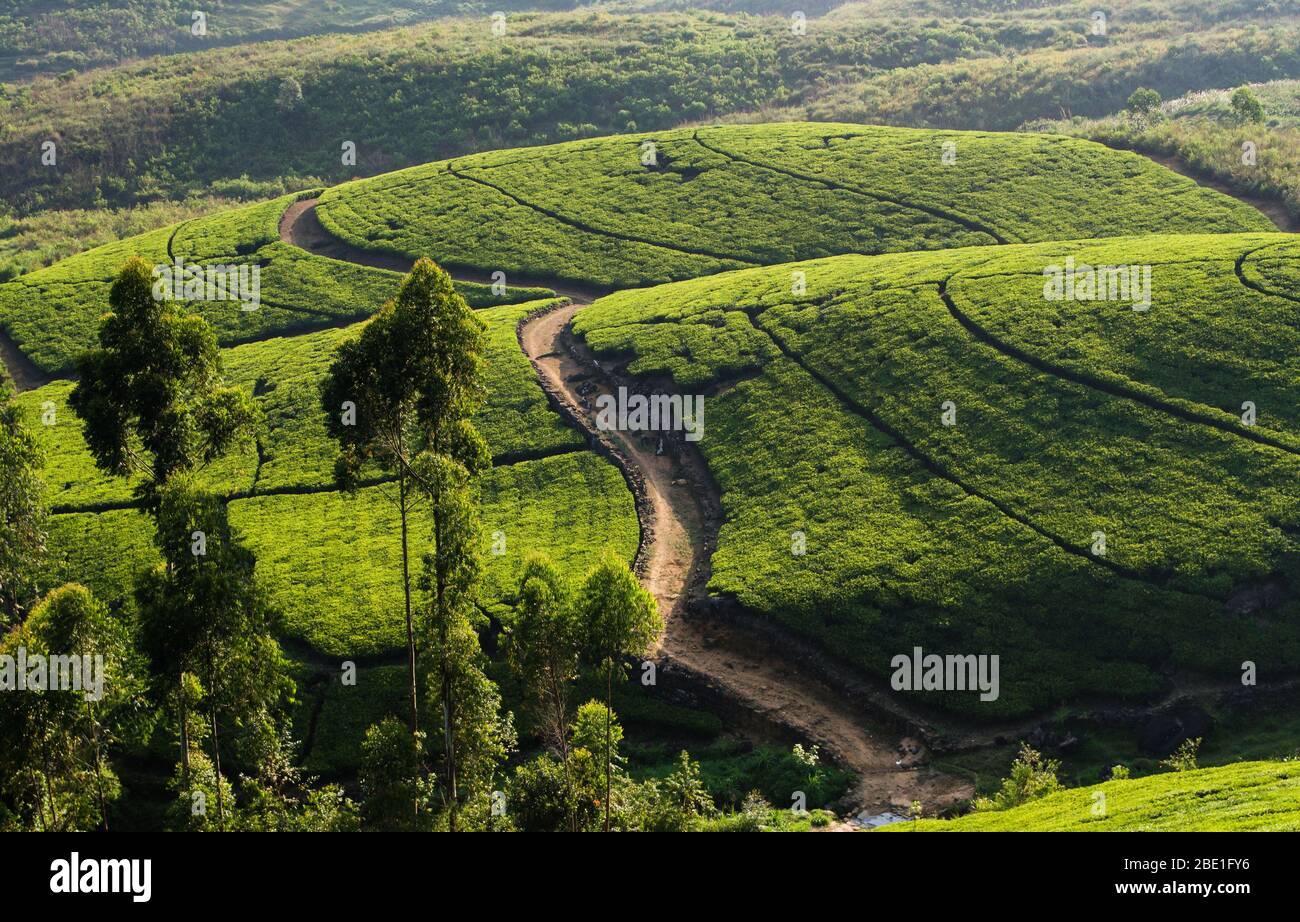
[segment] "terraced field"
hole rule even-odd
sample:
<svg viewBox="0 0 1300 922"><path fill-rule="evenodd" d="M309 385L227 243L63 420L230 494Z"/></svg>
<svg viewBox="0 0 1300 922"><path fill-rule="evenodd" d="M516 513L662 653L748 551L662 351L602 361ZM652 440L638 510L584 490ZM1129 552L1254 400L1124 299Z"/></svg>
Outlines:
<svg viewBox="0 0 1300 922"><path fill-rule="evenodd" d="M57 374L69 373L74 357L93 343L99 316L106 307L109 285L126 259L135 254L158 266L178 260L201 265L260 266L260 306L245 311L237 301L197 302L197 309L213 327L222 346L361 320L396 292L399 277L396 273L313 256L281 242L278 228L280 217L298 194L188 222L104 246L0 285L0 326L42 372ZM511 289L498 298L487 285L464 281L457 286L472 306L480 307L534 300L554 293L543 289Z"/></svg>
<svg viewBox="0 0 1300 922"><path fill-rule="evenodd" d="M1300 762L1244 762L1222 767L1155 775L1139 779L1114 780L1102 784L1063 791L1009 810L974 814L952 820L924 820L917 823L901 823L885 828L889 831L955 832L1008 831L1294 831L1300 824ZM1104 796L1105 815L1097 815L1100 794Z"/></svg>
<svg viewBox="0 0 1300 922"><path fill-rule="evenodd" d="M1256 211L1133 155L1056 137L795 124L683 130L465 157L276 200L119 242L0 285L0 325L42 373L62 375L91 340L112 276L126 257L260 266L261 306L252 312L225 301L197 306L219 334L227 378L253 393L267 421L257 445L203 473L223 496L284 616L290 648L307 664L360 656L377 671L402 644L394 514L377 471L353 498L332 489L333 450L319 416L317 387L335 345L396 289L401 261L428 254L458 271L457 285L489 325L489 402L477 419L496 464L483 486L485 531L504 536L506 553L489 557L488 607L508 596L516 565L534 548L576 565L607 545L630 561L648 523L649 562L679 569L660 600L683 606L697 569L713 592L815 644L872 681L889 677L891 657L914 648L1001 655L1001 697L987 704L966 693L925 694L923 702L963 715L1014 717L1094 694L1136 700L1193 674L1232 679L1248 659L1269 675L1300 666L1300 553L1297 244ZM678 522L669 463L648 488L662 521L639 523L625 477L550 407L536 377L559 351L521 351L519 323L555 304L553 288L511 287L499 296L479 280L495 270L573 290L625 288L575 312L572 328L611 370L708 397L706 436L698 445L721 506L714 549L706 515ZM131 507L131 485L96 473L66 401L71 382L58 379L20 395L48 452L52 580L81 579L107 600L124 601L133 572L155 559L144 517ZM1065 263L1151 266L1151 303L1044 300L1044 268ZM336 239L335 259L294 246L280 223L292 204L319 197L313 214ZM799 682L776 671L747 673L755 696L777 681L799 711ZM870 742L856 767L896 774L891 748ZM806 723L823 727L861 727L854 716L830 706ZM720 671L743 653L697 660ZM332 739L331 767L351 744Z"/></svg>
<svg viewBox="0 0 1300 922"><path fill-rule="evenodd" d="M1086 694L1138 696L1160 689L1170 668L1232 677L1247 659L1274 673L1300 666L1300 603L1284 587L1300 582L1300 449L1294 422L1295 353L1292 291L1300 270L1280 257L1294 241L1276 235L1166 236L868 257L850 256L734 273L606 297L579 315L574 327L601 356L684 391L714 393L700 449L719 487L725 519L712 560L712 589L819 641L864 671L886 678L893 655L913 648L1000 653L1002 692L994 704L953 693L945 706L979 712L1020 713ZM1151 307L1136 312L1129 303L1043 300L1044 269L1069 255L1082 264L1151 261L1154 281ZM1267 256L1277 295L1241 283ZM1232 411L1249 399L1259 410L1253 427ZM794 534L806 535L806 554L792 554ZM806 292L790 293L795 272L806 282ZM1215 356L1228 353L1233 365L1221 370Z"/></svg>
<svg viewBox="0 0 1300 922"><path fill-rule="evenodd" d="M516 151L501 151L425 165L335 187L321 195L320 220L331 232L360 248L406 256L429 253L448 266L548 276L606 287L632 287L740 268L845 253L877 253L1153 232L1270 230L1273 225L1250 207L1213 193L1142 158L1052 136L923 131L826 123L721 127L598 139Z"/></svg>
<svg viewBox="0 0 1300 922"><path fill-rule="evenodd" d="M394 511L378 484L351 498L332 492L333 449L318 411L318 384L330 361L333 347L354 329L345 326L291 338L277 338L229 349L224 357L228 379L247 387L261 405L267 424L256 448L223 460L204 473L211 486L231 499L232 520L255 550L293 636L332 656L385 654L399 647L400 583L392 579L397 543ZM602 546L612 546L630 560L638 540L630 496L616 468L582 451L582 439L547 408L545 398L514 336L519 319L552 303L541 301L482 310L489 327L489 399L479 423L498 465L484 483L484 521L489 536L498 531L506 536L506 554L489 558L489 596L498 598L530 549L576 560ZM51 542L60 573L89 581L107 600L123 599L135 568L154 561L149 524L131 506L131 484L98 474L81 437L79 421L65 403L71 382L56 381L19 397L35 418L51 421L35 428L48 453L45 478L55 513ZM94 573L94 562L106 546L121 546L126 559L103 573Z"/></svg>

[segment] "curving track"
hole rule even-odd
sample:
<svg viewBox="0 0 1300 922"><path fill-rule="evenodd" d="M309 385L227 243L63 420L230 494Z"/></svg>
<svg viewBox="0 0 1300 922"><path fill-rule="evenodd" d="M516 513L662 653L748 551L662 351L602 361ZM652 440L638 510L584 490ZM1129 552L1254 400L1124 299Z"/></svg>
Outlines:
<svg viewBox="0 0 1300 922"><path fill-rule="evenodd" d="M871 811L908 807L916 799L932 812L973 796L973 788L967 780L926 769L923 746L914 739L875 727L867 715L839 692L794 666L784 652L775 655L768 641L724 620L704 618L691 612L691 599L702 597L717 525L706 509L718 503L701 465L684 464L621 432L597 432L588 406L595 394L590 384L607 393L617 384L570 332L572 318L602 292L538 279L527 280L557 290L569 303L527 318L519 327L519 340L558 410L618 463L637 494L642 537L636 569L665 616L666 630L655 653L667 683L674 676L726 699L737 711L758 717L753 728L782 739L795 738L818 746L828 756L860 779L846 799L846 807ZM281 240L320 255L393 271L409 270L407 260L359 249L328 234L314 214L315 200L304 200L289 208L280 224ZM479 281L476 277L452 271L455 279Z"/></svg>

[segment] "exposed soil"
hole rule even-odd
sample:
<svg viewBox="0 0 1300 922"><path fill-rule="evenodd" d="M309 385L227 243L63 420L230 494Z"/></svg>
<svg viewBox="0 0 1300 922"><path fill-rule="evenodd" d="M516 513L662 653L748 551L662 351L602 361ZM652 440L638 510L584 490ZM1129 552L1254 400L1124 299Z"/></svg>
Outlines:
<svg viewBox="0 0 1300 922"><path fill-rule="evenodd" d="M1281 201L1247 194L1208 174L1196 171L1176 156L1137 151L1144 156L1174 172L1192 179L1199 184L1229 196L1249 205L1262 213L1271 220L1280 231L1296 233L1300 231L1300 221L1293 216Z"/></svg>
<svg viewBox="0 0 1300 922"><path fill-rule="evenodd" d="M636 498L641 534L635 569L665 615L666 629L656 651L660 686L690 687L685 697L708 701L729 723L751 735L816 744L827 757L859 776L856 784L840 806L852 812L908 812L913 801L921 801L927 815L937 813L974 795L970 781L926 768L930 743L947 752L1001 744L1029 735L1042 720L1030 718L997 726L934 727L930 716L852 678L834 659L772 626L734 615L736 606L710 607L706 584L721 517L719 496L700 455L680 440L668 446L620 432L598 432L594 424L594 398L623 384L644 391L651 385L622 378L616 369L598 361L572 334L570 324L576 313L605 291L564 281L511 275L509 284L548 287L570 300L568 304L528 317L519 327L519 340L556 408L589 436L592 446L617 462ZM398 272L409 271L410 260L354 247L327 232L315 214L316 199L291 205L280 224L281 239L319 255ZM1177 702L1222 691L1221 685L1180 676L1160 699L1138 707L1099 702L1090 715L1105 720L1128 720L1167 709ZM1171 157L1151 159L1258 208L1284 230L1298 229L1280 204L1252 198L1189 171ZM487 274L447 266L458 281L488 282Z"/></svg>
<svg viewBox="0 0 1300 922"><path fill-rule="evenodd" d="M969 781L924 768L925 745L894 730L879 728L831 687L805 674L767 640L723 618L709 619L692 610L691 600L702 598L718 523L718 498L701 463L620 432L599 433L593 422L594 397L616 386L605 370L570 332L572 317L604 291L556 280L511 276L509 284L545 286L570 299L566 305L528 317L519 327L519 340L556 407L619 465L636 498L641 535L635 570L665 616L666 630L655 651L660 686L676 682L691 686L690 696L724 698L729 717L758 734L817 745L828 758L859 776L842 805L847 810L877 812L921 801L928 813L936 813L973 795ZM295 202L280 220L280 239L318 255L397 272L409 271L410 260L353 246L328 233L315 214L316 199ZM487 275L449 267L457 280L483 282Z"/></svg>
<svg viewBox="0 0 1300 922"><path fill-rule="evenodd" d="M594 424L594 400L599 393L611 393L618 383L569 332L570 321L586 302L575 302L530 318L520 327L520 340L546 389L564 413L631 472L643 534L636 566L644 585L655 596L667 626L655 652L661 683L681 680L713 690L782 731L781 735L817 745L831 759L859 776L843 806L856 812L904 808L919 799L928 813L938 812L974 794L968 781L924 768L925 745L877 725L828 685L796 667L784 650L725 618L709 618L690 603L702 597L716 531L717 496L680 443L661 453L659 442L616 431L598 432Z"/></svg>
<svg viewBox="0 0 1300 922"><path fill-rule="evenodd" d="M37 388L53 380L53 376L44 372L23 353L6 332L0 329L0 357L6 374L16 391L21 392Z"/></svg>

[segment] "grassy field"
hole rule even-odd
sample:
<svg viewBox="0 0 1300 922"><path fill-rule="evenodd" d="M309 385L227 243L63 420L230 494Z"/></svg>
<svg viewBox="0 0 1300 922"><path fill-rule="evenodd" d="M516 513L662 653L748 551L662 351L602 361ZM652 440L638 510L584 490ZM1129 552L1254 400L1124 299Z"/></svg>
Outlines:
<svg viewBox="0 0 1300 922"><path fill-rule="evenodd" d="M260 302L253 310L234 300L191 302L214 329L221 344L229 345L363 319L397 291L399 274L317 256L279 241L278 223L285 209L306 192L296 194L188 221L102 246L0 284L0 324L39 368L52 373L67 373L76 355L93 344L99 316L108 309L110 283L125 260L138 255L158 267L180 260L193 265L258 265ZM510 288L501 296L493 295L490 285L464 282L456 286L474 308L521 302L553 294L542 288Z"/></svg>
<svg viewBox="0 0 1300 922"><path fill-rule="evenodd" d="M429 253L448 265L622 288L579 314L574 327L600 355L709 398L704 453L724 506L710 589L821 644L874 680L887 679L898 652L997 653L1003 665L996 701L957 691L906 693L951 715L1001 720L1089 697L1138 701L1167 689L1171 673L1230 679L1248 659L1269 675L1300 667L1300 603L1286 587L1300 585L1300 435L1296 244L1253 209L1128 153L1057 136L787 124L640 133L448 160L324 190L319 213L328 229L359 247L406 257ZM256 442L202 473L222 496L283 619L283 636L308 682L296 720L308 746L307 767L334 777L354 771L358 735L400 697L403 628L393 487L375 470L355 496L336 492L317 390L334 350L397 287L398 274L314 256L279 241L283 209L316 189L166 226L0 283L0 322L39 366L58 373L90 342L114 272L127 255L260 266L262 304L253 312L228 303L199 305L221 340L225 378L252 393L266 420ZM496 464L482 482L486 612L510 600L519 563L535 549L579 569L604 547L631 561L640 531L626 482L551 410L515 335L521 319L556 302L550 289L512 288L499 299L484 285L457 283L488 326L488 401L476 420ZM66 401L72 384L59 379L19 398L44 447L51 505L51 580L80 579L113 604L128 607L131 577L158 559L128 483L97 474ZM628 719L695 735L711 786L741 798L743 784L790 770L780 751L746 751L655 701L630 701ZM1150 268L1150 302L1045 300L1044 271L1064 264ZM645 778L671 767L653 732L631 755ZM359 659L365 682L353 690L331 682L331 663ZM845 781L828 775L825 800ZM416 546L428 538L416 513Z"/></svg>
<svg viewBox="0 0 1300 922"><path fill-rule="evenodd" d="M776 124L624 136L444 161L326 190L319 210L326 225L357 245L400 254L431 253L449 263L617 286L699 274L713 277L608 296L579 316L576 327L602 355L629 358L632 373L668 373L681 388L715 388L703 452L722 489L725 514L711 588L826 644L869 674L883 676L904 645L1000 653L1008 664L998 701L979 705L960 693L942 695L944 708L1013 715L1089 693L1136 697L1159 690L1168 666L1229 675L1247 658L1280 669L1300 663L1300 636L1288 620L1296 602L1252 603L1271 579L1299 580L1293 546L1300 513L1292 485L1299 473L1293 241L1273 233L1260 213L1134 156L1059 137ZM316 257L279 242L277 222L295 194L111 244L0 286L0 316L39 363L55 369L87 342L115 264L131 252L263 265L261 311L203 305L225 343L226 377L251 390L267 419L258 443L205 472L249 537L284 606L291 636L328 655L380 655L396 645L391 523L381 484L351 499L330 492L333 453L317 409L317 387L335 345L396 286L396 274ZM545 290L512 288L497 307L484 286L463 286L489 326L489 402L477 419L499 466L485 487L492 533L520 520L546 535L551 516L579 556L609 542L631 557L636 530L625 488L612 470L574 452L582 441L550 411L514 332ZM49 450L46 478L56 510L67 515L128 505L129 484L96 475L65 401L69 386L59 381L21 397ZM1079 264L1143 263L1152 269L1152 305L1043 300L1043 269L1072 258ZM61 291L64 320L53 324L37 287ZM880 253L730 270L848 250ZM1057 235L1164 234L1055 244ZM499 599L510 582L497 562L489 595ZM1096 191L1087 210L1074 201L1082 183ZM793 532L807 536L807 554L790 554ZM1258 408L1254 426L1240 420L1244 400ZM941 424L945 400L957 410L958 425ZM59 545L70 569L78 553Z"/></svg>
<svg viewBox="0 0 1300 922"><path fill-rule="evenodd" d="M277 337L224 350L223 359L227 380L247 388L261 408L266 425L257 440L260 452L250 444L202 472L209 486L228 497L258 491L325 487L332 482L336 448L327 436L319 402L319 386L337 345L358 330L356 325L287 337ZM480 310L488 326L487 369L488 400L476 419L497 464L529 459L581 448L583 439L550 410L530 364L517 345L515 327L523 317L554 302L543 300ZM82 437L80 422L66 403L72 382L58 381L21 394L18 399L46 454L43 472L49 503L58 511L82 511L130 502L132 485L124 479L105 476L96 469Z"/></svg>
<svg viewBox="0 0 1300 922"><path fill-rule="evenodd" d="M1222 767L1165 773L1138 779L1113 780L1093 786L1063 791L1012 809L973 814L953 820L923 820L884 827L890 832L1066 831L1300 831L1300 762L1285 762L1244 762Z"/></svg>
<svg viewBox="0 0 1300 922"><path fill-rule="evenodd" d="M284 612L287 634L326 655L345 659L387 653L400 649L405 642L400 574L400 533L393 491L382 485L361 490L354 498L337 492L256 496L230 503L232 523L258 558L258 574ZM545 551L562 564L580 568L607 546L629 561L636 551L638 532L631 496L616 468L591 453L577 452L493 469L482 484L485 563L484 603L511 597L516 573L530 551ZM415 547L428 545L432 525L416 514ZM504 539L505 554L492 554L494 535Z"/></svg>
<svg viewBox="0 0 1300 922"><path fill-rule="evenodd" d="M278 491L230 499L231 521L258 558L258 572L283 615L288 636L325 655L347 658L382 655L403 645L398 519L389 486L379 484L365 488L352 497L323 485L281 486ZM531 551L541 551L579 567L606 547L630 561L635 553L639 532L631 496L618 470L592 453L573 451L493 468L483 479L482 492L486 571L483 602L487 606L512 595L516 570ZM124 603L136 572L157 562L149 520L133 508L58 513L51 517L49 570L52 581L83 581L109 602ZM428 541L427 523L416 515L417 547Z"/></svg>
<svg viewBox="0 0 1300 922"><path fill-rule="evenodd" d="M1127 233L1268 230L1272 226L1251 208L1210 192L1141 158L1047 136L927 132L837 124L792 124L714 128L605 138L521 151L503 151L431 164L334 187L321 196L320 219L335 234L363 248L398 254L431 253L448 264L552 276L613 287L627 287L703 275L727 269L853 252L879 253ZM1088 210L1076 206L1080 187L1092 190ZM1133 208L1134 189L1152 207ZM1033 164L1032 181L1023 180L1026 164Z"/></svg>
<svg viewBox="0 0 1300 922"><path fill-rule="evenodd" d="M702 451L720 487L726 518L713 559L712 588L819 640L869 673L887 677L892 655L919 645L929 650L999 653L1003 663L999 701L981 705L973 695L928 693L944 706L987 715L1040 709L1081 694L1141 696L1159 688L1170 665L1229 678L1247 658L1287 670L1300 663L1293 597L1258 606L1247 600L1272 579L1295 584L1300 510L1294 488L1300 469L1291 420L1295 367L1286 348L1294 321L1288 300L1239 283L1233 267L1291 243L1277 234L1161 237L833 259L739 272L604 298L578 317L575 327L602 356L629 361L632 373L672 375L682 389L723 388L710 404ZM1084 260L1152 259L1158 284L1147 312L1119 302L1044 301L1042 269L1068 255ZM1249 427L1231 414L1233 375L1217 368L1215 342L1226 355L1234 328L1243 364L1258 354L1258 374L1234 382L1273 415L1269 422ZM1274 284L1294 286L1295 263L1276 262ZM1081 353L1084 329L1103 346ZM807 291L791 294L793 273L802 272ZM792 554L795 532L806 537L806 554ZM942 420L947 400L957 414L951 427Z"/></svg>

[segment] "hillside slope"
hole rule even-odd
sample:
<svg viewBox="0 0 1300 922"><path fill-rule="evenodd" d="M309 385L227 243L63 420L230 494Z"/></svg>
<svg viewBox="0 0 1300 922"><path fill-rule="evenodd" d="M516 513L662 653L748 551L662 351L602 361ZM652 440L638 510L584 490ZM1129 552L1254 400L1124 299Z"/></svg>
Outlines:
<svg viewBox="0 0 1300 922"><path fill-rule="evenodd" d="M818 641L870 675L889 677L892 657L918 646L937 653L999 654L1003 663L1000 698L987 703L966 692L911 692L919 700L985 716L1038 710L1080 695L1140 697L1168 688L1168 675L1180 669L1232 678L1248 659L1273 674L1299 667L1300 441L1296 405L1294 237L1273 234L1148 237L831 259L744 271L608 296L578 316L574 328L608 363L683 392L707 394L706 434L697 444L720 488L724 520L713 557L711 589ZM1141 311L1128 301L1045 301L1043 269L1070 259L1081 267L1135 260L1151 269L1151 304ZM1242 419L1246 401L1255 405L1254 426Z"/></svg>
<svg viewBox="0 0 1300 922"><path fill-rule="evenodd" d="M838 124L793 123L696 129L603 138L523 150L508 150L443 161L332 187L322 195L317 214L330 231L358 247L407 256L427 254L450 266L554 277L609 287L632 287L737 268L847 253L878 253L1127 234L1272 230L1272 225L1252 208L1199 186L1138 156L1055 136L923 131Z"/></svg>
<svg viewBox="0 0 1300 922"><path fill-rule="evenodd" d="M955 832L1006 831L1300 831L1300 762L1244 762L1225 766L1121 780L1060 792L1009 810L977 813L952 820L927 820L884 827L888 831Z"/></svg>

